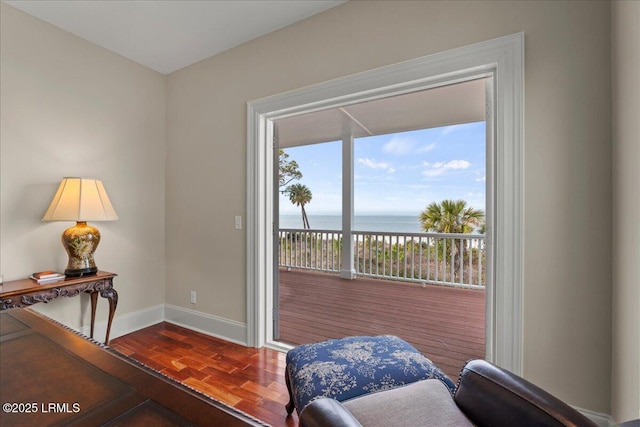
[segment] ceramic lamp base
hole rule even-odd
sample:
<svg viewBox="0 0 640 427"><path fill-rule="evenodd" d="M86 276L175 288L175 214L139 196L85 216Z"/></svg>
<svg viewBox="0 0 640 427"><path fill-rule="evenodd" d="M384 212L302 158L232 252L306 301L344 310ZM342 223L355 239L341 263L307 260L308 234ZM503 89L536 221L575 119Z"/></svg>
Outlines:
<svg viewBox="0 0 640 427"><path fill-rule="evenodd" d="M78 221L76 225L65 230L62 235L62 243L68 255L68 263L65 271L65 275L73 277L78 277L96 274L98 270L95 264L93 254L97 247L100 241L100 234L97 228L90 226L86 222Z"/></svg>

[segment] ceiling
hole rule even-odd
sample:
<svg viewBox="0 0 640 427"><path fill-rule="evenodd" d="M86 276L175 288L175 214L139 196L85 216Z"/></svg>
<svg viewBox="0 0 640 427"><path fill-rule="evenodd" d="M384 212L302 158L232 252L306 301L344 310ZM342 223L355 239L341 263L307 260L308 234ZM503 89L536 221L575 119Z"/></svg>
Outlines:
<svg viewBox="0 0 640 427"><path fill-rule="evenodd" d="M341 140L344 134L351 134L354 138L432 128L481 121L486 119L485 85L486 77L474 80L355 104L281 119L275 121L278 127L278 143L281 148Z"/></svg>
<svg viewBox="0 0 640 427"><path fill-rule="evenodd" d="M164 74L167 74L284 27L341 4L347 0L197 0L130 0L126 1L108 0L59 0L53 1L3 0L3 2L89 41Z"/></svg>

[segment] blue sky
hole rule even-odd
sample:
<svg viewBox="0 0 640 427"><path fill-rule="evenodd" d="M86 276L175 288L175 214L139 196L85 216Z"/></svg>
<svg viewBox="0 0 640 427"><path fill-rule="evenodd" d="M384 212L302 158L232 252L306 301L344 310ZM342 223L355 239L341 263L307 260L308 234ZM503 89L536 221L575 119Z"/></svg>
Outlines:
<svg viewBox="0 0 640 427"><path fill-rule="evenodd" d="M485 122L465 124L356 139L354 146L354 206L356 215L377 214L395 214L416 215L433 201L439 202L444 199L464 199L474 208L485 209ZM309 187L313 196L312 200L305 208L308 214L337 214L341 212L341 141L289 148L285 150L298 164L303 176L298 182ZM280 196L280 214L299 214L300 208L293 205L286 197Z"/></svg>

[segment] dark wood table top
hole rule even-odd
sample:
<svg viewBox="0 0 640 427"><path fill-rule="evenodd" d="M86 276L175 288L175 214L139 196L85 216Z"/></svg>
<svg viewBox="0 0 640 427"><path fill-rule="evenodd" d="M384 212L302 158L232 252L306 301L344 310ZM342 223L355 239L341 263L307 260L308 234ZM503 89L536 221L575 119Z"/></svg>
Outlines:
<svg viewBox="0 0 640 427"><path fill-rule="evenodd" d="M50 283L38 284L35 280L28 278L4 282L5 283L0 284L0 295L3 299L11 296L20 295L31 292L63 287L74 285L80 283L98 281L115 277L118 274L101 271L99 271L94 275L79 277L67 277L63 280Z"/></svg>
<svg viewBox="0 0 640 427"><path fill-rule="evenodd" d="M233 408L174 381L68 329L27 309L15 309L0 312L0 402L3 406L0 415L0 424L15 426L46 426L61 425L96 426L100 425L119 426L264 426L265 424Z"/></svg>

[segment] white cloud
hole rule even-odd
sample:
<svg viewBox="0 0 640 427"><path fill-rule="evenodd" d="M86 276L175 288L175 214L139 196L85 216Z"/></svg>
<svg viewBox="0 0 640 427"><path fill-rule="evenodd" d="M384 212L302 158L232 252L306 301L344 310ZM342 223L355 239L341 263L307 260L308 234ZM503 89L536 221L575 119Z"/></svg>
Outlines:
<svg viewBox="0 0 640 427"><path fill-rule="evenodd" d="M432 151L435 147L436 149L436 143L432 143L418 149L417 152L418 153L426 153Z"/></svg>
<svg viewBox="0 0 640 427"><path fill-rule="evenodd" d="M412 152L415 145L415 141L411 138L399 136L395 136L385 144L382 148L384 152L392 154L398 156L406 155Z"/></svg>
<svg viewBox="0 0 640 427"><path fill-rule="evenodd" d="M477 178L476 181L479 182L486 182L486 176L482 176L484 177Z"/></svg>
<svg viewBox="0 0 640 427"><path fill-rule="evenodd" d="M443 165L444 168L451 169L466 169L470 167L471 163L465 160L452 160Z"/></svg>
<svg viewBox="0 0 640 427"><path fill-rule="evenodd" d="M356 161L364 166L373 169L379 169L388 171L390 173L395 173L395 169L386 162L377 161L374 159L364 158L360 158Z"/></svg>
<svg viewBox="0 0 640 427"><path fill-rule="evenodd" d="M465 160L452 160L448 162L437 162L432 164L424 161L423 165L429 169L422 172L423 175L431 177L437 176L441 175L450 170L455 170L466 169L470 167L471 163Z"/></svg>

